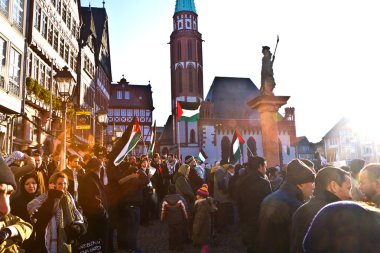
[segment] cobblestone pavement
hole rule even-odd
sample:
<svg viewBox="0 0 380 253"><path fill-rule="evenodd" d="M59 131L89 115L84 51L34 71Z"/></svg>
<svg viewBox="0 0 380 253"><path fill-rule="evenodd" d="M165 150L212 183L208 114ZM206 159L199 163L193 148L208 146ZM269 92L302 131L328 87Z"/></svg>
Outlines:
<svg viewBox="0 0 380 253"><path fill-rule="evenodd" d="M167 225L156 220L155 219L150 226L140 227L138 242L138 246L143 253L163 253L170 252L168 248L168 236ZM230 232L232 233L217 234L215 240L215 245L212 246L212 253L242 253L247 252L241 241L241 238L238 232ZM199 253L201 249L190 244L187 244L182 252L183 253ZM117 252L122 253L122 251Z"/></svg>

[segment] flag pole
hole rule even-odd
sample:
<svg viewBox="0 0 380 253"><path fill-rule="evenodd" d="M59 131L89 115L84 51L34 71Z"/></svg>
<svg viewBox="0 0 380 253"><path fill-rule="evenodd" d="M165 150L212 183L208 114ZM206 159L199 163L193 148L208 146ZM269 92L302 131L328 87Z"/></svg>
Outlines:
<svg viewBox="0 0 380 253"><path fill-rule="evenodd" d="M180 144L180 140L179 125L178 110L178 102L177 100L176 106L177 110L176 117L177 121L176 119L177 123L177 132L176 130L177 136L177 143L178 155L178 159L182 161L181 158Z"/></svg>
<svg viewBox="0 0 380 253"><path fill-rule="evenodd" d="M253 158L254 155L248 145L247 143L247 148L252 156Z"/></svg>

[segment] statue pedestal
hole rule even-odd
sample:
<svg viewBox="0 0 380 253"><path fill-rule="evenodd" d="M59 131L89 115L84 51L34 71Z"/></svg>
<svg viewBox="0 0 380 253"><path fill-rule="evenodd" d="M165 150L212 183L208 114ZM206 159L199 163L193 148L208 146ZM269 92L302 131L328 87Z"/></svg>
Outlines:
<svg viewBox="0 0 380 253"><path fill-rule="evenodd" d="M278 128L277 123L278 119L277 115L280 107L286 104L290 96L279 96L261 95L247 103L252 109L256 109L260 115L262 134L263 150L264 156L267 161L268 167L272 167L281 164L280 157L281 148L279 145Z"/></svg>

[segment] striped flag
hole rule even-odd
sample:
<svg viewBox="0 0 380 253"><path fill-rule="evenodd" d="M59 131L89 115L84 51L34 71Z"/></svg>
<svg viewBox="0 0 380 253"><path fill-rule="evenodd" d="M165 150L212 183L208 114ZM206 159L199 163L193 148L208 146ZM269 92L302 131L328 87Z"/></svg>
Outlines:
<svg viewBox="0 0 380 253"><path fill-rule="evenodd" d="M194 108L192 108L191 104L195 104L196 103L190 103L182 102L177 101L177 117L178 121L182 121L193 122L198 120L199 118L200 108L200 104L197 104L198 105ZM182 103L182 107L181 104L181 102Z"/></svg>
<svg viewBox="0 0 380 253"><path fill-rule="evenodd" d="M242 147L242 144L246 143L236 128L232 139L231 148L230 163L234 164L238 162L242 153L241 151Z"/></svg>
<svg viewBox="0 0 380 253"><path fill-rule="evenodd" d="M148 150L148 155L149 155L153 154L155 146L156 138L156 121L155 119L154 124L152 128L152 132L150 140L150 144Z"/></svg>
<svg viewBox="0 0 380 253"><path fill-rule="evenodd" d="M122 136L116 143L109 155L110 161L116 166L117 166L122 162L129 152L133 150L137 144L141 137L141 130L138 121L136 117L134 117L133 121L130 123L125 131Z"/></svg>
<svg viewBox="0 0 380 253"><path fill-rule="evenodd" d="M208 157L207 156L203 150L204 149L201 149L199 155L198 156L198 160L203 161L201 162L205 162L205 161Z"/></svg>

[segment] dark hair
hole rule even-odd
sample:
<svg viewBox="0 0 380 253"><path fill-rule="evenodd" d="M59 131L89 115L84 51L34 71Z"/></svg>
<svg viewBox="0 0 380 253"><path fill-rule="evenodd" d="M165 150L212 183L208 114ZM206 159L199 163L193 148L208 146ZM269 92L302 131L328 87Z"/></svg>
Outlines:
<svg viewBox="0 0 380 253"><path fill-rule="evenodd" d="M26 191L24 186L27 180L31 178L33 178L35 181L37 185L36 193L39 192L40 185L38 179L38 178L35 172L31 172L33 173L28 173L23 176L19 179L21 188L20 191L21 191L25 193Z"/></svg>
<svg viewBox="0 0 380 253"><path fill-rule="evenodd" d="M160 157L159 153L154 153L153 155L153 159L159 157Z"/></svg>
<svg viewBox="0 0 380 253"><path fill-rule="evenodd" d="M311 160L307 159L299 159L304 163L308 166L308 167L314 171L315 171L314 168L314 164Z"/></svg>
<svg viewBox="0 0 380 253"><path fill-rule="evenodd" d="M174 158L174 156L171 152L169 155L168 153L168 158L170 156Z"/></svg>
<svg viewBox="0 0 380 253"><path fill-rule="evenodd" d="M334 181L340 186L342 186L342 183L346 180L346 176L350 177L350 173L340 168L331 166L330 166L320 169L316 175L315 184L315 188L323 190L327 187L330 182Z"/></svg>
<svg viewBox="0 0 380 253"><path fill-rule="evenodd" d="M370 163L363 168L360 173L364 172L365 171L367 172L368 178L371 182L373 182L378 179L380 179L380 163Z"/></svg>
<svg viewBox="0 0 380 253"><path fill-rule="evenodd" d="M32 156L41 156L41 153L38 151L34 151L32 154Z"/></svg>
<svg viewBox="0 0 380 253"><path fill-rule="evenodd" d="M249 157L248 160L248 166L247 168L251 170L258 170L260 166L264 166L265 165L265 161L266 161L263 157L257 156L253 156L255 157Z"/></svg>

